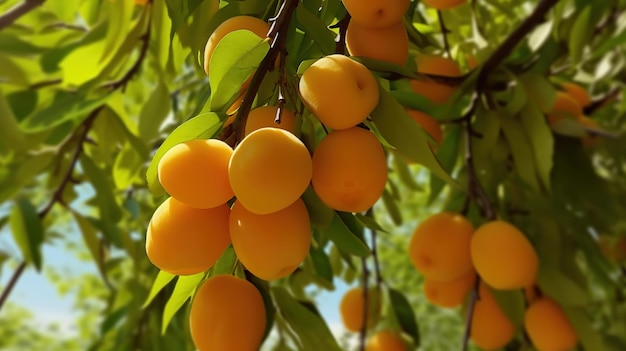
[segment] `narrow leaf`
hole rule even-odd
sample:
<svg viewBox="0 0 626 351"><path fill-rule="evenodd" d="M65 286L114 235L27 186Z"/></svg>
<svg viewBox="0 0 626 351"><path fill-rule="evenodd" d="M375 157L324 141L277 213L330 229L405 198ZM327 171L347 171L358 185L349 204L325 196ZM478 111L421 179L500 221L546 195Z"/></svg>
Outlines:
<svg viewBox="0 0 626 351"><path fill-rule="evenodd" d="M356 234L351 231L343 220L336 214L333 218L329 227L324 232L332 242L333 241L338 248L348 253L361 257L367 257L370 253L370 249Z"/></svg>
<svg viewBox="0 0 626 351"><path fill-rule="evenodd" d="M157 275L152 285L150 292L143 305L142 308L146 308L161 290L171 282L176 276L176 275L169 273L160 270Z"/></svg>
<svg viewBox="0 0 626 351"><path fill-rule="evenodd" d="M415 346L419 346L420 342L420 336L416 318L412 308L409 302L402 292L393 288L389 288L388 290L391 307L402 330L412 338Z"/></svg>
<svg viewBox="0 0 626 351"><path fill-rule="evenodd" d="M183 305L194 293L197 287L204 277L204 273L198 273L198 274L186 276L179 276L172 294L167 302L163 311L161 335L163 335L173 317Z"/></svg>
<svg viewBox="0 0 626 351"><path fill-rule="evenodd" d="M21 251L25 262L34 264L37 270L40 271L42 263L41 245L43 244L44 236L43 226L34 206L27 199L20 197L15 202L11 210L9 217L9 222L14 239Z"/></svg>
<svg viewBox="0 0 626 351"><path fill-rule="evenodd" d="M289 326L300 339L302 347L301 351L341 351L340 347L323 319L292 297L286 289L281 287L271 287L271 293L281 315Z"/></svg>
<svg viewBox="0 0 626 351"><path fill-rule="evenodd" d="M380 96L379 103L371 114L372 119L385 140L390 144L395 147L397 151L412 161L419 163L430 169L433 173L452 185L458 187L458 183L444 170L430 148L427 137L423 129L408 115L404 109L389 93L379 86Z"/></svg>

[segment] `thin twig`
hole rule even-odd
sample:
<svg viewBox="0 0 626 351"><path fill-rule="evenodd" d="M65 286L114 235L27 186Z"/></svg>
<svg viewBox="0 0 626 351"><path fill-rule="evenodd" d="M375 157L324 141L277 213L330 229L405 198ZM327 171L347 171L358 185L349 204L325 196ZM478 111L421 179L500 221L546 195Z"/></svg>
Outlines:
<svg viewBox="0 0 626 351"><path fill-rule="evenodd" d="M71 181L73 172L83 150L83 145L92 126L95 119L104 106L100 106L92 111L82 124L82 130L78 138L78 143L66 172L59 185L58 185L51 198L43 209L39 211L38 215L40 219L43 219L50 211L55 204L58 203L65 205L62 196L66 186Z"/></svg>
<svg viewBox="0 0 626 351"><path fill-rule="evenodd" d="M470 299L468 306L467 312L465 329L463 339L462 347L462 351L466 351L468 350L470 335L471 337L471 331L472 321L475 309L476 302L480 300L479 290L481 279L477 274L474 286L471 292Z"/></svg>
<svg viewBox="0 0 626 351"><path fill-rule="evenodd" d="M476 88L479 93L483 91L489 75L501 64L528 33L543 21L547 13L560 0L541 0L535 9L507 38L489 57L484 63L477 79Z"/></svg>
<svg viewBox="0 0 626 351"><path fill-rule="evenodd" d="M440 29L443 37L444 48L446 53L448 57L451 57L449 44L448 40L447 35L450 31L449 30L445 25L445 24L441 10L437 10L438 20L440 25Z"/></svg>
<svg viewBox="0 0 626 351"><path fill-rule="evenodd" d="M478 206L483 217L490 221L496 219L496 214L487 194L486 193L478 178L474 163L473 147L472 138L475 137L475 132L472 127L471 121L478 103L478 94L476 94L472 97L472 101L464 115L465 123L465 140L466 144L465 151L465 161L468 171L468 195Z"/></svg>
<svg viewBox="0 0 626 351"><path fill-rule="evenodd" d="M24 0L23 2L17 5L10 9L4 14L0 18L0 30L4 29L12 24L21 17L44 3L47 0Z"/></svg>
<svg viewBox="0 0 626 351"><path fill-rule="evenodd" d="M375 279L377 290L380 291L383 280L381 272L379 258L378 259L377 240L377 231L370 228L371 240L371 248L372 256L374 261ZM373 208L369 208L366 214L367 215L374 219L374 213Z"/></svg>
<svg viewBox="0 0 626 351"><path fill-rule="evenodd" d="M31 84L29 87L30 90L34 90L45 87L55 85L62 83L62 79L53 79L51 80L46 80L39 82Z"/></svg>
<svg viewBox="0 0 626 351"><path fill-rule="evenodd" d="M623 89L620 88L615 88L606 94L592 101L588 106L584 108L584 114L588 116L591 115L607 103L617 98Z"/></svg>
<svg viewBox="0 0 626 351"><path fill-rule="evenodd" d="M26 267L26 262L22 261L18 266L11 277L7 285L0 296L0 311L8 298L8 297L12 291L15 286L17 282L20 278Z"/></svg>
<svg viewBox="0 0 626 351"><path fill-rule="evenodd" d="M362 285L363 303L363 307L362 324L361 329L359 335L359 350L364 351L365 349L367 334L370 302L369 304L369 289L368 285L369 281L369 270L367 266L366 258L362 258Z"/></svg>

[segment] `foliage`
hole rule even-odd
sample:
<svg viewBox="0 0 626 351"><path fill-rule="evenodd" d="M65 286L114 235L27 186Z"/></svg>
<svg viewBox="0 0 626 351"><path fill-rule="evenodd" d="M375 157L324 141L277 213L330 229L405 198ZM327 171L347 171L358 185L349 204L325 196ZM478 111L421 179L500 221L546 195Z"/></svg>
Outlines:
<svg viewBox="0 0 626 351"><path fill-rule="evenodd" d="M411 57L405 67L356 56L377 77L381 100L365 124L387 148L389 179L381 199L370 213L355 214L331 210L309 189L303 196L311 216L314 244L307 259L290 277L269 283L248 275L264 296L274 330L265 345L276 350L339 349L315 305L310 289L335 290L335 280L381 285L384 303L382 325L403 331L409 344L429 351L461 348L465 324L460 310L443 310L427 303L421 291L422 278L410 264L406 252L410 233L423 218L443 210L463 212L476 226L497 216L520 227L536 248L541 264L537 286L563 305L586 351L626 349L625 263L605 258L597 239L603 234L615 241L626 233L626 139L626 95L624 88L626 57L626 2L622 0L554 1L476 0L442 13L413 0L404 19L408 33ZM226 19L243 13L269 21L280 11L283 0L145 0L6 0L0 2L0 227L19 252L0 246L1 271L18 279L22 268L44 270L52 264L42 252L42 246L58 244L68 226L79 231L99 276L53 278L60 284L78 286L78 308L85 312L85 324L97 328L81 330L82 341L56 339L55 330L36 331L25 311L9 303L0 310L0 348L119 350L194 350L188 331L188 302L198 284L208 275L233 271L235 256L230 248L207 274L173 277L155 269L145 255L145 234L152 212L167 197L157 180L157 163L168 149L183 141L199 138L219 138L235 144L247 112L253 106L282 104L297 111L300 137L311 151L324 135L323 127L302 104L296 87L300 76L316 59L345 49L342 42L346 11L340 0L285 0L297 6L282 28L286 61L284 69L268 70L279 53L275 45L242 30L230 34L217 46L210 63L211 79L203 71L203 50L210 33ZM461 65L462 77L429 76L457 89L449 104L438 105L411 91L409 79L424 79L413 59L417 53L448 53ZM573 81L585 86L594 99L584 110L600 127L589 127L572 118L550 125L546 120L560 83ZM428 136L404 111L404 106L424 111L444 125L444 141L434 149ZM235 102L243 82L256 71L235 122L226 127L227 109ZM511 319L516 319L517 297L504 293L498 300ZM506 350L530 350L529 341L520 335ZM0 292L0 309L13 288L9 282ZM235 274L246 276L241 266Z"/></svg>

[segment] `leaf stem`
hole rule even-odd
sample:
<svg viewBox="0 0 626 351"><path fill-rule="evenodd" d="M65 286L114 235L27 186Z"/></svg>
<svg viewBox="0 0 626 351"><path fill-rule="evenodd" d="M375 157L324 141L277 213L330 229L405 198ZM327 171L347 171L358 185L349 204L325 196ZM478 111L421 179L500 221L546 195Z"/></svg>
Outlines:
<svg viewBox="0 0 626 351"><path fill-rule="evenodd" d="M22 261L18 266L11 277L7 285L0 296L0 311L8 298L8 297L12 291L17 282L20 278L26 267L27 262Z"/></svg>

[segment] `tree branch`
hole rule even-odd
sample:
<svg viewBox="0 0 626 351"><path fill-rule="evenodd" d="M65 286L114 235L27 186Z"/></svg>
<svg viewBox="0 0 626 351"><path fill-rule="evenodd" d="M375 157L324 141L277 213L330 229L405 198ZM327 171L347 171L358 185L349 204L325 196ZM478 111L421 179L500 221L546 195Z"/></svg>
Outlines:
<svg viewBox="0 0 626 351"><path fill-rule="evenodd" d="M47 0L25 0L18 5L17 5L10 9L4 14L0 18L0 30L4 29L12 24L21 17L44 3Z"/></svg>
<svg viewBox="0 0 626 351"><path fill-rule="evenodd" d="M339 32L338 37L336 42L336 46L335 53L343 55L347 54L346 53L346 36L347 28L349 24L351 17L347 11L344 16L337 24L332 27L339 28Z"/></svg>
<svg viewBox="0 0 626 351"><path fill-rule="evenodd" d="M462 351L466 351L468 350L470 335L471 337L471 326L474 313L475 309L476 302L480 299L479 292L479 288L481 280L480 276L477 274L474 286L471 292L470 300L467 311L465 331L464 331L462 347Z"/></svg>
<svg viewBox="0 0 626 351"><path fill-rule="evenodd" d="M366 262L366 258L362 258L362 268L363 272L362 277L363 281L362 282L363 306L362 326L359 335L359 351L365 351L366 339L367 335L369 312L370 303L369 302L369 285L368 287L369 279L369 270Z"/></svg>
<svg viewBox="0 0 626 351"><path fill-rule="evenodd" d="M445 24L441 10L437 10L438 20L440 25L440 29L443 37L444 49L448 57L451 57L449 44L448 40L447 35L450 31L449 30L445 25Z"/></svg>
<svg viewBox="0 0 626 351"><path fill-rule="evenodd" d="M257 94L261 84L267 72L273 69L276 58L280 52L286 52L286 46L287 30L293 14L300 0L287 0L281 6L276 16L270 20L272 23L267 37L271 40L270 49L260 64L252 78L243 100L238 110L233 126L233 134L228 137L227 140L231 146L237 145L243 138L245 134L245 125L254 100Z"/></svg>
<svg viewBox="0 0 626 351"><path fill-rule="evenodd" d="M92 126L95 119L103 108L103 106L100 106L92 111L88 117L84 121L81 126L82 130L78 137L78 143L66 172L60 183L47 204L38 214L39 218L42 219L47 216L47 215L55 204L58 203L64 204L62 197L64 191L67 184L71 182L73 172L83 150L83 145Z"/></svg>
<svg viewBox="0 0 626 351"><path fill-rule="evenodd" d="M18 266L11 277L7 285L0 296L0 311L8 298L14 287L24 271L26 266L26 262L22 261Z"/></svg>
<svg viewBox="0 0 626 351"><path fill-rule="evenodd" d="M618 97L622 90L622 89L618 88L614 88L614 89L610 91L604 95L592 101L590 105L584 108L584 114L588 116L592 114L602 107L602 106Z"/></svg>
<svg viewBox="0 0 626 351"><path fill-rule="evenodd" d="M539 24L543 21L546 14L559 0L541 0L535 9L509 36L491 55L484 63L477 79L476 88L479 93L483 92L488 77L509 55L513 50L526 35Z"/></svg>

